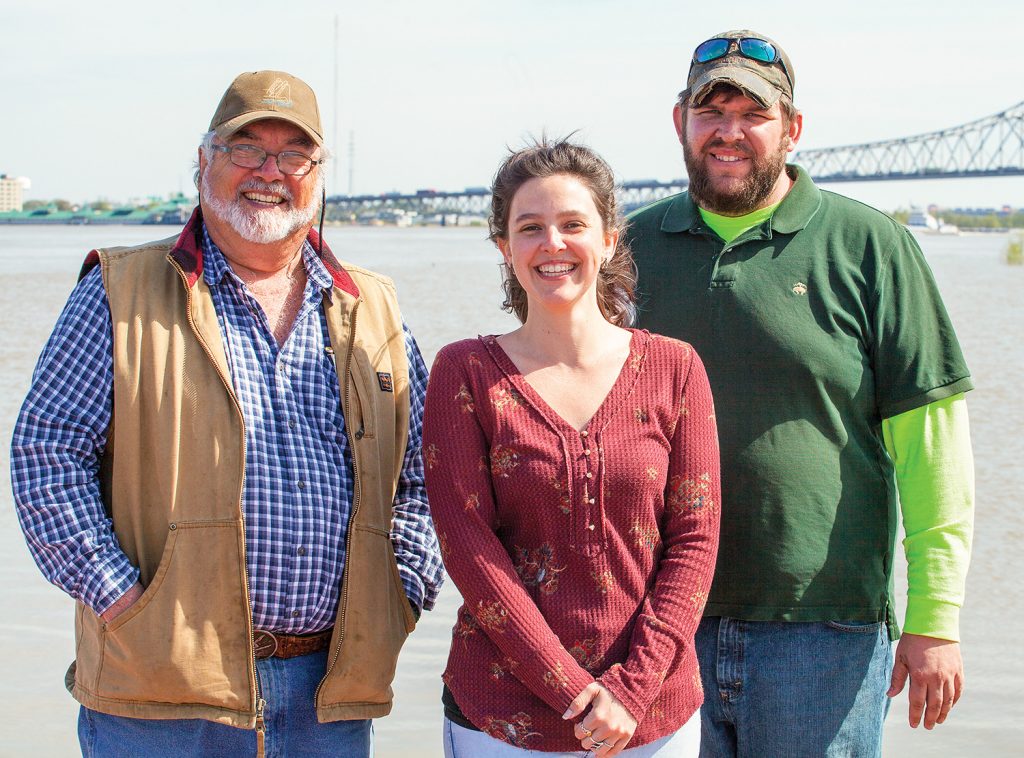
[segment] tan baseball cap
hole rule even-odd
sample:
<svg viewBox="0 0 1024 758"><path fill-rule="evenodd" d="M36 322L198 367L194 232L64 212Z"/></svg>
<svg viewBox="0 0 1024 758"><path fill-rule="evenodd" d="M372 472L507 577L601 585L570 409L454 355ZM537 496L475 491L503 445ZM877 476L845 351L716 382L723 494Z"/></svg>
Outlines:
<svg viewBox="0 0 1024 758"><path fill-rule="evenodd" d="M323 146L323 133L318 105L314 92L305 82L290 74L279 71L265 70L243 73L237 76L225 92L211 121L209 129L214 132L222 139L226 139L243 126L261 119L280 119L293 124L301 129L319 146Z"/></svg>
<svg viewBox="0 0 1024 758"><path fill-rule="evenodd" d="M751 30L733 30L716 35L698 46L689 70L687 84L688 99L691 104L700 104L716 84L723 82L734 85L764 108L771 108L783 93L792 99L795 82L793 67L788 57L779 45L769 38ZM702 63L698 61L698 51L717 40L735 41L728 44L726 53ZM743 54L740 41L753 41L755 50L766 50L763 42L775 49L775 60L770 62Z"/></svg>

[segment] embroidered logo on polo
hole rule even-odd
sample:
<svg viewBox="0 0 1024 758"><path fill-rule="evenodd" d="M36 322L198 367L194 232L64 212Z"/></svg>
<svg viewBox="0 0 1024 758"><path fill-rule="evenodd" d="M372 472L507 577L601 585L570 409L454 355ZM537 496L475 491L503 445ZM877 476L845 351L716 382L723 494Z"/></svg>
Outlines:
<svg viewBox="0 0 1024 758"><path fill-rule="evenodd" d="M381 391L386 392L393 393L394 389L392 376L390 373L382 372L377 372L378 381Z"/></svg>
<svg viewBox="0 0 1024 758"><path fill-rule="evenodd" d="M792 292L797 295L801 296L806 294L808 290L807 285L802 282L796 282L792 287Z"/></svg>
<svg viewBox="0 0 1024 758"><path fill-rule="evenodd" d="M273 105L278 107L289 108L293 107L293 102L290 96L290 84L285 80L278 78L268 88L262 103L269 105Z"/></svg>

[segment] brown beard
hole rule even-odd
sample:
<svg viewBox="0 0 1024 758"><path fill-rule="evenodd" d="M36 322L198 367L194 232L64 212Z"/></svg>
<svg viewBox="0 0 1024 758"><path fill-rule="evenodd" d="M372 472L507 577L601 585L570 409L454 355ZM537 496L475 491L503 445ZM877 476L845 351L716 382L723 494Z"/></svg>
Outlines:
<svg viewBox="0 0 1024 758"><path fill-rule="evenodd" d="M684 121L682 142L685 162L689 178L688 192L698 206L708 211L722 215L743 215L751 212L762 206L771 193L780 176L785 169L785 161L788 150L788 136L784 136L775 152L759 157L752 157L752 171L737 190L720 191L715 188L703 161L691 151L686 135ZM708 149L724 143L710 143Z"/></svg>

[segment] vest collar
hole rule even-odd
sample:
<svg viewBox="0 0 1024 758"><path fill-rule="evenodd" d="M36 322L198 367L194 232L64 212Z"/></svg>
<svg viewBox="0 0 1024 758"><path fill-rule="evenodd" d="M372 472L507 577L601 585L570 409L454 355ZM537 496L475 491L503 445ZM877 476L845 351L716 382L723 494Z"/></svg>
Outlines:
<svg viewBox="0 0 1024 758"><path fill-rule="evenodd" d="M197 206L170 251L169 257L180 266L185 275L189 287L193 287L202 275L203 267L203 259L201 238L202 232L202 210ZM321 261L331 276L335 287L357 299L360 290L325 242L322 248ZM312 227L307 236L307 240L314 250L320 250L320 237Z"/></svg>

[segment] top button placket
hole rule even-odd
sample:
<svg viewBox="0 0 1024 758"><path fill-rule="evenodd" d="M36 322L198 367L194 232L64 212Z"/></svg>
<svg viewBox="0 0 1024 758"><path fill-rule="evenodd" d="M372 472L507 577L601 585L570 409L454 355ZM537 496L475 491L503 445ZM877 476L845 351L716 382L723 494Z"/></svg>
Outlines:
<svg viewBox="0 0 1024 758"><path fill-rule="evenodd" d="M580 510L581 517L580 522L583 532L580 539L583 554L594 555L601 552L603 540L602 520L597 505L599 482L599 456L595 440L588 429L584 429L579 432L582 451L581 462L582 480Z"/></svg>

